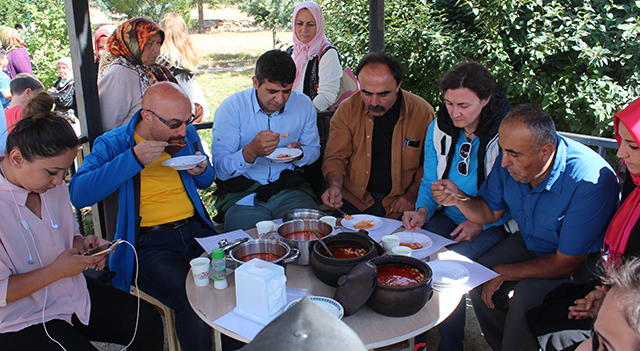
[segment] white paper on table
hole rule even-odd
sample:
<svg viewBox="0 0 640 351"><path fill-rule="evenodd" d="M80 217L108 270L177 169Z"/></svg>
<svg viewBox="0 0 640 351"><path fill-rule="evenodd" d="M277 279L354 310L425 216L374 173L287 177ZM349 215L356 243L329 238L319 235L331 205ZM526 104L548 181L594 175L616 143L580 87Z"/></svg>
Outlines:
<svg viewBox="0 0 640 351"><path fill-rule="evenodd" d="M255 338L255 336L266 326L259 323L239 315L238 315L232 311L214 321L214 323L224 328L251 340ZM287 304L298 299L308 295L308 289L303 289L287 288ZM283 308L282 312L284 312Z"/></svg>
<svg viewBox="0 0 640 351"><path fill-rule="evenodd" d="M424 250L420 250L419 252L414 251L411 256L418 259L423 259L435 253L444 247L451 244L455 244L455 241L451 240L432 232L421 229L419 229L414 232L426 235L433 241L432 245L428 248Z"/></svg>
<svg viewBox="0 0 640 351"><path fill-rule="evenodd" d="M218 242L223 239L227 239L230 242L237 239L244 238L252 238L243 230L237 230L226 233L211 236L202 238L195 238L196 240L203 248L207 253L211 253L214 248L219 248Z"/></svg>
<svg viewBox="0 0 640 351"><path fill-rule="evenodd" d="M258 194L254 193L252 193L248 195L237 201L236 204L239 205L249 206L253 207L254 206L254 202L255 196Z"/></svg>
<svg viewBox="0 0 640 351"><path fill-rule="evenodd" d="M441 286L433 285L433 288L444 293L460 295L466 293L472 289L498 276L499 274L468 258L453 251L446 251L438 254L438 260L451 260L464 266L469 271L469 280L463 284L445 287Z"/></svg>

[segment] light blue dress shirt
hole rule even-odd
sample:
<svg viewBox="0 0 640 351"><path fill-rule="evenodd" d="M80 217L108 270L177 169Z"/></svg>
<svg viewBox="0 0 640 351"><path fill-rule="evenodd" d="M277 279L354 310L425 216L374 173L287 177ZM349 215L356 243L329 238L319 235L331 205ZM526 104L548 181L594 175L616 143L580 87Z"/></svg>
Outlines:
<svg viewBox="0 0 640 351"><path fill-rule="evenodd" d="M241 175L265 185L278 180L281 172L287 169L292 170L297 166L302 166L310 164L317 160L320 154L320 140L317 127L317 113L311 100L305 95L293 90L289 99L283 108L270 115L261 109L254 88L250 88L237 93L224 100L215 113L212 135L212 162L218 179L227 180ZM278 147L285 147L295 141L299 141L303 151L303 157L296 161L287 163L275 162L260 156L252 163L246 162L242 152L243 148L249 144L259 132L265 130L271 130L281 135ZM282 138L283 134L289 134L288 138Z"/></svg>
<svg viewBox="0 0 640 351"><path fill-rule="evenodd" d="M528 184L517 182L501 164L502 152L498 156L490 174L479 190L478 195L484 199L492 211L498 211L508 208L517 223L528 250L533 251L539 256L554 253L558 250L563 254L572 256L596 252L601 249L604 235L611 218L617 207L619 196L619 188L616 176L610 165L600 156L588 147L575 141L558 136L558 144L552 168L542 183L530 190Z"/></svg>

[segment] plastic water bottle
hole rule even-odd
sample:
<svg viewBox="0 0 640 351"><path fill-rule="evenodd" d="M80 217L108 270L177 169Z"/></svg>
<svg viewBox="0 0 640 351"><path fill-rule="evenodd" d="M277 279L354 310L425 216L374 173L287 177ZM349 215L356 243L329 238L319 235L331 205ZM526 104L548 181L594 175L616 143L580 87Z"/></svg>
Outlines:
<svg viewBox="0 0 640 351"><path fill-rule="evenodd" d="M224 249L220 248L216 248L211 252L212 262L211 260L213 274L214 284L214 288L221 290L227 288L228 284L226 278L226 264L224 252Z"/></svg>

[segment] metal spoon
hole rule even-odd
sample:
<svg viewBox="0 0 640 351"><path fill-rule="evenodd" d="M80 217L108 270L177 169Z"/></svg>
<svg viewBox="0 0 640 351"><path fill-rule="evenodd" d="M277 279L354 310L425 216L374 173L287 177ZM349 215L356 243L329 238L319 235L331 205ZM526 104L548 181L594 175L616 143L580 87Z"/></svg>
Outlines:
<svg viewBox="0 0 640 351"><path fill-rule="evenodd" d="M339 208L336 209L342 214L344 219L350 220L353 219L353 216L350 215L345 212Z"/></svg>
<svg viewBox="0 0 640 351"><path fill-rule="evenodd" d="M312 231L313 235L318 239L321 244L327 251L331 257L335 259L336 258L329 249L328 247L319 236L316 231Z"/></svg>

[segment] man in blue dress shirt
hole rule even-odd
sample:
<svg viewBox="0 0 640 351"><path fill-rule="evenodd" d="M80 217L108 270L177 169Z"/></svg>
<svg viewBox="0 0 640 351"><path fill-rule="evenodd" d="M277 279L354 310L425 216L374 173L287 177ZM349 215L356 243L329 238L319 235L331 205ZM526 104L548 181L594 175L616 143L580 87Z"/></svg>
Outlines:
<svg viewBox="0 0 640 351"><path fill-rule="evenodd" d="M617 206L619 189L615 174L607 162L588 147L558 135L551 117L541 109L532 105L520 105L511 111L502 122L499 130L501 153L496 160L492 171L480 189L477 197L462 201L452 194L464 195L450 180L440 180L432 185L434 197L443 206L457 206L468 219L477 223L489 224L499 219L507 208L519 226L520 232L512 235L479 258L478 262L492 269L501 275L472 290L471 296L475 311L487 341L494 350L539 350L538 345L526 322L524 314L531 308L540 305L549 291L563 283L585 283L592 277L607 226Z"/></svg>
<svg viewBox="0 0 640 351"><path fill-rule="evenodd" d="M315 108L308 96L292 90L296 68L291 56L280 50L272 50L263 54L256 63L255 75L252 79L253 87L237 93L226 99L216 110L212 134L212 162L216 173L218 186L216 208L224 214L225 231L253 228L258 221L280 218L289 210L301 208L318 208L310 187L303 179L299 167L313 163L320 156L320 140L317 127L317 116ZM283 154L296 157L284 162L271 155L277 148L285 148ZM299 150L303 152L298 156L294 155Z"/></svg>

